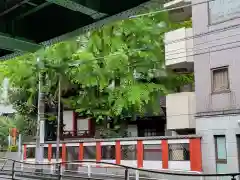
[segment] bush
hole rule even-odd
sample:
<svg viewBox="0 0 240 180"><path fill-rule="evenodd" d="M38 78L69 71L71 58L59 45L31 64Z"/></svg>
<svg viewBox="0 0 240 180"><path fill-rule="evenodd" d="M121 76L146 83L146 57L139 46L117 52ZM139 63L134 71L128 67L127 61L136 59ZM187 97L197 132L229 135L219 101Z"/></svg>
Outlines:
<svg viewBox="0 0 240 180"><path fill-rule="evenodd" d="M17 152L18 151L18 147L16 146L10 146L8 150L8 151L13 152Z"/></svg>

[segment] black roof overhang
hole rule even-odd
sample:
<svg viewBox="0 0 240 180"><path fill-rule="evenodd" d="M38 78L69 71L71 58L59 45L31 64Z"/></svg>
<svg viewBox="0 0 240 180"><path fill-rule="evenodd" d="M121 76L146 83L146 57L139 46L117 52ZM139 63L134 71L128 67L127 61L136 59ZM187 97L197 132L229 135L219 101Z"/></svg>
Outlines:
<svg viewBox="0 0 240 180"><path fill-rule="evenodd" d="M91 30L95 28L98 28L110 22L126 18L135 14L141 11L153 3L160 2L162 0L86 0L0 0L0 59L7 59L28 52L34 52L43 46L47 46L70 38Z"/></svg>

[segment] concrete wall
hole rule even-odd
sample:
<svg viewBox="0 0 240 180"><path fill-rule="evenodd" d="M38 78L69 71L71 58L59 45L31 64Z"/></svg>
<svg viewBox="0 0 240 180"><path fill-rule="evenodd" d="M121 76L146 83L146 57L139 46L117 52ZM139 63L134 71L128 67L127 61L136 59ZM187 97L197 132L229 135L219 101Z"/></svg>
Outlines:
<svg viewBox="0 0 240 180"><path fill-rule="evenodd" d="M167 129L169 130L180 129L191 128L195 128L195 120L194 116L195 112L195 93L193 92L182 92L180 93L170 94L166 97L167 99L166 104L167 110L166 108L167 114Z"/></svg>
<svg viewBox="0 0 240 180"><path fill-rule="evenodd" d="M205 33L209 33L194 39L194 54L200 54L194 56L195 80L196 104L196 112L207 112L219 110L234 109L240 109L240 93L239 72L240 62L239 57L240 47L236 47L240 45L240 26L237 26L240 22L240 18L231 19L231 21L228 17L228 21L223 21L214 24L208 19L211 19L208 12L208 6L213 7L207 3L202 3L202 4L193 6L192 8L193 34L195 35ZM221 66L229 66L230 91L223 93L216 94L212 94L211 89L211 68L223 67ZM217 7L219 11L226 11L227 7L232 8L228 5L234 2L239 4L239 0L234 0L224 4L214 4L215 12ZM202 0L192 0L192 3L197 3L202 2ZM219 30L225 28L235 26L226 30L221 32ZM211 3L223 2L225 1L214 1ZM222 50L224 48L228 48L230 49ZM222 19L227 20L227 18Z"/></svg>
<svg viewBox="0 0 240 180"><path fill-rule="evenodd" d="M235 172L239 172L239 167L238 163L239 160L237 148L237 142L236 135L239 134L240 136L240 130L238 122L240 119L240 115L235 115L237 116L222 116L212 117L198 118L196 122L196 129L198 133L198 134L202 136L202 157L203 169L205 173L216 173L216 159L215 148L214 135L225 135L226 137L227 160L227 167L226 172L231 173Z"/></svg>
<svg viewBox="0 0 240 180"><path fill-rule="evenodd" d="M226 135L227 161L227 165L226 172L239 172L238 157L237 151L236 134L240 134L240 129L237 122L240 118L239 112L236 111L240 109L240 93L239 72L240 62L239 58L240 46L240 26L236 26L240 24L239 14L235 11L237 7L239 13L240 0L224 1L215 0L208 3L203 3L192 7L193 36L196 36L200 34L204 34L194 38L194 54L198 54L194 56L195 85L196 101L196 111L198 115L196 119L196 130L197 134L202 136L203 169L205 173L216 173L215 148L214 135ZM211 69L221 67L224 66L228 66L230 90L223 93L212 93ZM235 110L235 116L228 114L229 110ZM201 2L203 0L192 0L193 4ZM210 117L203 117L207 112ZM220 113L225 113L225 116L219 116ZM219 110L219 114L215 112Z"/></svg>
<svg viewBox="0 0 240 180"><path fill-rule="evenodd" d="M166 65L169 66L169 65L173 65L184 62L193 62L193 57L188 55L192 54L193 46L193 39L189 39L185 41L176 41L175 43L171 43L176 40L181 39L187 38L192 36L192 28L182 28L166 33L165 34L165 44L166 42L165 49Z"/></svg>

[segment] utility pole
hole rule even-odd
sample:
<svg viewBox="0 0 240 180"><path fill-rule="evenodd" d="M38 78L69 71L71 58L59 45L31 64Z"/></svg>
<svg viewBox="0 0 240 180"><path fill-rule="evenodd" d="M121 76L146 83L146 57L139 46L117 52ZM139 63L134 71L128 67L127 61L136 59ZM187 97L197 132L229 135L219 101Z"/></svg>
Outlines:
<svg viewBox="0 0 240 180"><path fill-rule="evenodd" d="M39 72L38 77L39 75L38 86L38 111L37 124L36 141L36 148L35 159L36 163L42 163L44 159L44 128L45 130L44 123L45 118L44 115L45 109L44 94L42 91L42 76L41 69L43 65L44 64L41 64L40 58L37 58L37 63L39 68Z"/></svg>
<svg viewBox="0 0 240 180"><path fill-rule="evenodd" d="M60 129L61 113L61 77L59 74L58 90L58 107L57 122L57 137L56 141L57 139L56 146L56 160L57 164L59 162L60 150Z"/></svg>

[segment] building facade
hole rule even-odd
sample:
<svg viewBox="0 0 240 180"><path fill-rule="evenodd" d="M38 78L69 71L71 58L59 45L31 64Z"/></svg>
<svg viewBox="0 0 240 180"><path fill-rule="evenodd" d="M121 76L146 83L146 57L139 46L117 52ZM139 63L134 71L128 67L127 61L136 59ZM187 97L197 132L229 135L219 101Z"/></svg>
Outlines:
<svg viewBox="0 0 240 180"><path fill-rule="evenodd" d="M194 42L195 91L196 95L196 133L202 136L203 169L207 173L212 173L239 172L240 132L239 122L240 118L240 87L238 77L238 73L240 65L239 56L240 46L240 21L239 17L240 0L216 0L207 3L203 3L192 7L192 15ZM193 5L203 0L192 0Z"/></svg>
<svg viewBox="0 0 240 180"><path fill-rule="evenodd" d="M203 3L203 0L192 0L192 5L188 7L189 9L184 8L169 12L173 20L181 21L186 19L191 16L192 18L192 28L183 28L167 33L165 37L166 43L166 66L175 69L185 68L191 71L194 66L195 86L192 92L180 92L167 95L167 129L175 131L178 135L181 129L196 129L196 134L201 136L202 149L203 169L204 173L224 173L239 172L240 136L240 87L238 77L240 62L238 58L240 50L240 20L239 18L240 0L216 0ZM180 1L173 1L164 5L168 7L178 7L182 5L187 5L188 1L184 0Z"/></svg>
<svg viewBox="0 0 240 180"><path fill-rule="evenodd" d="M171 135L180 135L195 134L195 120L194 116L195 112L195 99L194 84L190 84L183 87L178 87L175 91L171 93L166 96L166 109L167 119L166 126L167 130L171 132ZM181 73L193 73L194 69L193 50L193 38L187 38L193 36L193 31L191 27L185 27L168 32L165 35L165 61L166 67L176 72ZM192 16L192 11L190 6L172 11L171 10L169 14L171 21L176 23L186 21L190 21ZM165 4L165 8L174 8L185 5L191 5L191 1L185 0L180 1L178 0L174 0Z"/></svg>

